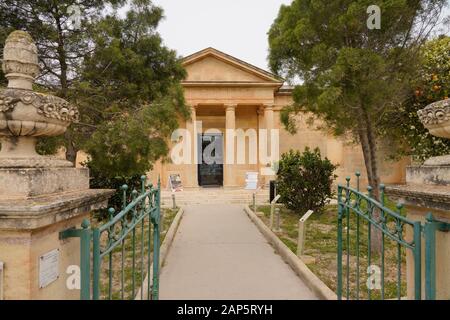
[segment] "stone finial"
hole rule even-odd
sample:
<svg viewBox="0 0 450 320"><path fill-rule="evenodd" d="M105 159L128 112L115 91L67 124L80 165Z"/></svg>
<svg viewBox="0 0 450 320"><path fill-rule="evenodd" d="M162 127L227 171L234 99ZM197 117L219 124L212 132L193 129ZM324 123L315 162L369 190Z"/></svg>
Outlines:
<svg viewBox="0 0 450 320"><path fill-rule="evenodd" d="M20 167L67 166L66 161L50 161L51 158L38 155L35 150L36 138L62 135L71 123L78 120L79 114L77 108L65 100L55 96L34 92L32 88L33 83L39 72L37 48L29 34L23 31L13 31L6 40L4 50L3 70L8 81L8 87L0 89L0 137L1 141L0 160L0 167L9 167L13 166Z"/></svg>
<svg viewBox="0 0 450 320"><path fill-rule="evenodd" d="M39 71L37 48L32 38L27 32L21 31L14 31L6 38L4 49L4 57L2 67L6 77L9 81L8 88L26 89L30 90L32 89L32 85L35 79L39 75Z"/></svg>

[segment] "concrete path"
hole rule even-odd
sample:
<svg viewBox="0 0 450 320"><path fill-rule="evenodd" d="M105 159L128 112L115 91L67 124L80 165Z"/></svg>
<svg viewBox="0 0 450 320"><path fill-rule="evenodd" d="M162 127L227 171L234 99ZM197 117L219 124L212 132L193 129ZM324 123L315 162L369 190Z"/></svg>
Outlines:
<svg viewBox="0 0 450 320"><path fill-rule="evenodd" d="M266 241L259 231L243 211L242 205L196 205L185 207L185 212L164 266L161 271L160 299L307 299L318 299L314 295Z"/></svg>

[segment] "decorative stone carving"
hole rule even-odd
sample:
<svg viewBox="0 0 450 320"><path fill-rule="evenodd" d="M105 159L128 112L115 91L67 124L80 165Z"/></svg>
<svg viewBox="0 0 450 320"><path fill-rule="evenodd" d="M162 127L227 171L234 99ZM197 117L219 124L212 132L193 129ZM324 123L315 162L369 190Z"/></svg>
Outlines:
<svg viewBox="0 0 450 320"><path fill-rule="evenodd" d="M420 120L423 124L430 132L432 135L444 138L450 139L450 99L440 101L436 102L429 105L423 109L418 111L418 115Z"/></svg>
<svg viewBox="0 0 450 320"><path fill-rule="evenodd" d="M433 103L429 105L423 109L418 111L418 115L421 122L425 125L429 125L440 124L450 120L450 99L446 99Z"/></svg>
<svg viewBox="0 0 450 320"><path fill-rule="evenodd" d="M26 90L9 89L0 90L0 112L5 112L14 110L14 109L18 103L22 103L26 105L30 105L37 109L37 113L45 117L65 121L76 122L79 118L79 113L77 108L70 104L65 100L55 96L47 95Z"/></svg>
<svg viewBox="0 0 450 320"><path fill-rule="evenodd" d="M55 136L63 134L72 122L78 121L79 113L76 107L71 105L65 100L58 97L42 93L33 92L32 87L34 80L39 73L37 49L30 35L23 31L13 31L6 40L4 50L3 70L8 81L8 88L0 90L0 135L2 146L0 153L0 167L3 162L10 164L10 159L16 159L22 168L29 162L33 167L41 165L46 166L50 164L48 157L42 157L35 152L36 137L49 136Z"/></svg>
<svg viewBox="0 0 450 320"><path fill-rule="evenodd" d="M8 80L13 81L14 83L15 78L23 78L27 79L32 83L39 73L39 69L37 52L37 48L29 34L23 31L13 31L8 37L5 43L4 50L4 55L2 68ZM31 87L27 88L31 90Z"/></svg>

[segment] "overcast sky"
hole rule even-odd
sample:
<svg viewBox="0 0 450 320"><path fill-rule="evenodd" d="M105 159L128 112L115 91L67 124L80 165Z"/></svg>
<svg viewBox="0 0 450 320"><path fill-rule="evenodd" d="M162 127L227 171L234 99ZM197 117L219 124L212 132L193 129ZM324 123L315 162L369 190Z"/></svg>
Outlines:
<svg viewBox="0 0 450 320"><path fill-rule="evenodd" d="M168 47L177 50L179 55L185 56L208 47L212 47L264 69L268 70L267 58L268 52L268 44L267 33L278 13L281 4L290 4L293 0L154 0L154 3L160 6L164 9L165 18L158 29ZM450 13L448 8L446 14Z"/></svg>
<svg viewBox="0 0 450 320"><path fill-rule="evenodd" d="M281 4L290 4L292 0L154 0L154 3L160 6L164 9L165 18L158 29L168 47L177 50L178 54L184 56L188 55L208 47L212 47L264 69L268 69L267 62L268 46L267 33L277 15Z"/></svg>

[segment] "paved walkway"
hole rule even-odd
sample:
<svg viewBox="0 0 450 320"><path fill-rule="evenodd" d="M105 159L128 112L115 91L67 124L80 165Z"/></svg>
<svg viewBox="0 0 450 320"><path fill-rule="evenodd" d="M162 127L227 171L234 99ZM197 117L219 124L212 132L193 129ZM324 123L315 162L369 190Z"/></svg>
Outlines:
<svg viewBox="0 0 450 320"><path fill-rule="evenodd" d="M223 205L196 205L186 207L185 212L164 266L161 273L160 299L317 299L314 295L266 241L259 231L243 211L242 205Z"/></svg>

